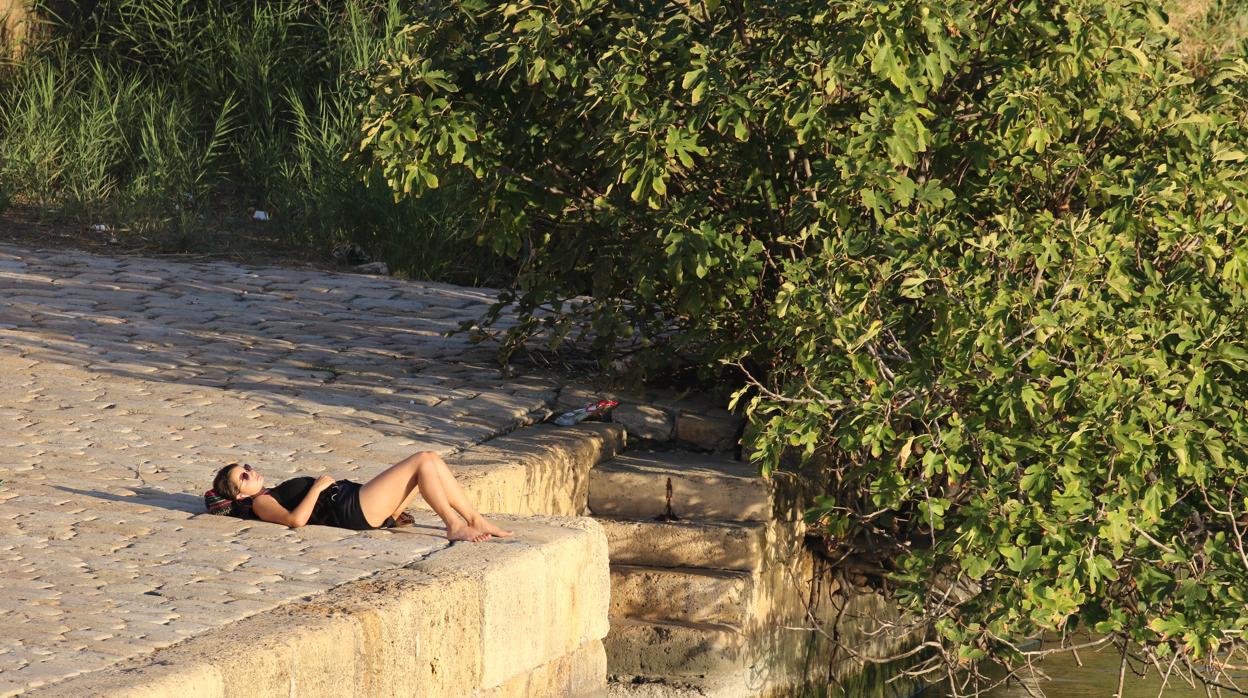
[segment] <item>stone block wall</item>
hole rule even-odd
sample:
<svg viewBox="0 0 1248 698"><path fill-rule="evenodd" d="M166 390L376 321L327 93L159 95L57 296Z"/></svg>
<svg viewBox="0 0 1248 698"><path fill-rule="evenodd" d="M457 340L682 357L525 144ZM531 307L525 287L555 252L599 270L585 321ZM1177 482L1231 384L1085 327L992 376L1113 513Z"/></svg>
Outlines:
<svg viewBox="0 0 1248 698"><path fill-rule="evenodd" d="M88 673L27 694L33 697L104 696L206 698L251 695L295 695L305 698L399 696L562 696L574 698L604 694L606 669L602 639L607 633L608 580L605 537L597 523L586 519L527 519L520 538L491 545L458 545L400 569L393 569L251 618L106 670Z"/></svg>

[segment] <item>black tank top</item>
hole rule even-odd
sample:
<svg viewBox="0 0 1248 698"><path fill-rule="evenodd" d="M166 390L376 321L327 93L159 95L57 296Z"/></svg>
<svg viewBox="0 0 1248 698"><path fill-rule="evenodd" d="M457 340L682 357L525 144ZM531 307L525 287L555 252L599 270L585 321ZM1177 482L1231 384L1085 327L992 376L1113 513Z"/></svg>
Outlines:
<svg viewBox="0 0 1248 698"><path fill-rule="evenodd" d="M304 499L315 482L315 478L308 476L303 476L287 480L266 491L271 496L288 511L293 511ZM330 498L332 487L322 491L318 498L308 522L313 525L335 525ZM249 508L249 518L257 518Z"/></svg>

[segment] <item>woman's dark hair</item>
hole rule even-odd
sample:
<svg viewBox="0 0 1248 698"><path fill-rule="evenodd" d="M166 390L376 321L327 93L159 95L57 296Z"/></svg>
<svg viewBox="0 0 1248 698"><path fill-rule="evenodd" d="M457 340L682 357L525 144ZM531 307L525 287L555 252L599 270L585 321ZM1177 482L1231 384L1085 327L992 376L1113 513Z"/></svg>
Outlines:
<svg viewBox="0 0 1248 698"><path fill-rule="evenodd" d="M213 490L219 495L228 499L234 499L239 493L239 488L237 484L230 479L230 474L233 468L238 467L239 463L232 463L221 468L217 473L213 481Z"/></svg>
<svg viewBox="0 0 1248 698"><path fill-rule="evenodd" d="M204 493L205 506L208 514L234 516L240 518L251 518L252 497L248 497L240 500L236 500L240 489L236 482L231 480L230 475L233 468L238 467L239 463L232 463L220 469L214 479L213 488Z"/></svg>

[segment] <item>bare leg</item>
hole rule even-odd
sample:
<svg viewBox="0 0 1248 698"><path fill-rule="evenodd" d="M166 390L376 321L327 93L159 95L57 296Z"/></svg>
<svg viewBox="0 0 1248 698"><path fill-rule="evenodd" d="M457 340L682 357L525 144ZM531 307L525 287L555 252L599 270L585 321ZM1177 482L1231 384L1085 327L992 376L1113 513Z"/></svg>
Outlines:
<svg viewBox="0 0 1248 698"><path fill-rule="evenodd" d="M412 488L412 489L394 511L390 515L390 517L396 520L410 507L411 503L420 493L420 486Z"/></svg>
<svg viewBox="0 0 1248 698"><path fill-rule="evenodd" d="M473 507L444 460L436 454L430 454L442 483L448 499L451 505L470 525L487 534L500 537L511 537L513 532L502 529L490 522Z"/></svg>
<svg viewBox="0 0 1248 698"><path fill-rule="evenodd" d="M465 540L477 542L488 539L490 535L466 523L449 503L435 460L428 456L437 454L418 453L396 464L372 479L360 489L360 503L365 519L374 527L383 523L386 518L406 503L414 492L419 492L447 527L447 537L452 540Z"/></svg>

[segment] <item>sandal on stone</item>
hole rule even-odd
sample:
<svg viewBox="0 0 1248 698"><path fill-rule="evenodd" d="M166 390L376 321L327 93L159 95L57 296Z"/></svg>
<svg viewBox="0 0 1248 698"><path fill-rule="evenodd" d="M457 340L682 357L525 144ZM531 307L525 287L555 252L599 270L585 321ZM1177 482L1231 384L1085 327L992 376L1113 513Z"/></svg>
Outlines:
<svg viewBox="0 0 1248 698"><path fill-rule="evenodd" d="M389 528L406 527L414 525L414 517L406 512L402 512L397 518L393 517L388 517L379 528Z"/></svg>

